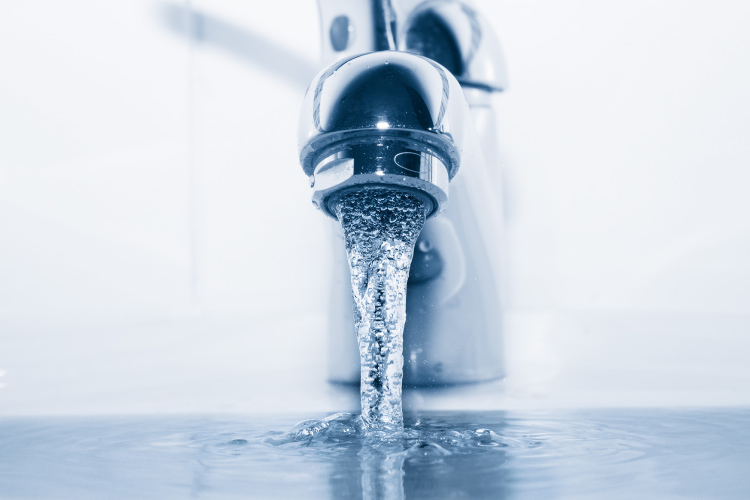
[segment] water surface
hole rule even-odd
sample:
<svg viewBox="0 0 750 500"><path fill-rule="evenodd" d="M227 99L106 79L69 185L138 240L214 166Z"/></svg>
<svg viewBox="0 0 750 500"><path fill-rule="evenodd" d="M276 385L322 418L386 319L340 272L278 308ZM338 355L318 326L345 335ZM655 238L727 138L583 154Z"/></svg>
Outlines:
<svg viewBox="0 0 750 500"><path fill-rule="evenodd" d="M178 499L182 498L315 499L427 498L516 499L745 499L750 498L750 415L748 409L714 410L609 410L561 412L422 413L405 415L405 433L393 441L374 440L357 431L355 421L344 415L329 419L327 427L310 430L311 421L294 430L309 435L292 437L289 431L306 415L224 417L56 418L0 418L0 499Z"/></svg>

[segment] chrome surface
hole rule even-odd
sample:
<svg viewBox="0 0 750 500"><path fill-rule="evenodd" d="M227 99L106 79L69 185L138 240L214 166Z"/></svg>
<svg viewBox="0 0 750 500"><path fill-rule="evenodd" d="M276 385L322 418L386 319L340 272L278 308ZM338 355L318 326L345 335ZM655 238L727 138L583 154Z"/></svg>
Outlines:
<svg viewBox="0 0 750 500"><path fill-rule="evenodd" d="M501 91L507 88L507 72L500 44L486 20L469 3L452 0L428 0L417 5L399 27L399 49L419 54L437 61L451 71L462 85L480 88L490 91Z"/></svg>
<svg viewBox="0 0 750 500"><path fill-rule="evenodd" d="M434 60L449 69L461 84L491 91L507 90L508 82L505 60L500 44L487 20L475 9L470 1L448 0L318 0L322 30L322 63L327 65L345 57L366 52L396 49L419 54ZM344 48L331 42L330 31L339 16L346 16L353 36L351 42Z"/></svg>
<svg viewBox="0 0 750 500"><path fill-rule="evenodd" d="M429 218L444 209L448 201L449 178L446 166L439 158L418 144L378 137L373 141L366 137L362 143L348 142L343 149L335 148L336 152L319 162L312 177L313 197L313 204L335 220L334 211L328 200L339 191L364 185L385 187L396 186L417 192L427 202Z"/></svg>
<svg viewBox="0 0 750 500"><path fill-rule="evenodd" d="M407 290L407 318L404 335L404 385L436 386L490 380L503 376L501 297L503 262L501 195L497 182L499 165L492 95L508 86L501 48L487 22L464 0L319 0L323 38L322 61L330 67L319 74L309 88L300 114L299 142L303 167L310 179L314 203L330 216L327 199L341 190L375 182L418 191L433 203L433 212L417 242ZM332 221L334 266L329 337L329 380L353 384L359 382L359 357L354 330L350 277L340 227ZM346 48L334 47L329 34L335 18L347 17L352 35ZM412 162L405 171L402 166L404 157ZM402 52L382 51L395 45Z"/></svg>
<svg viewBox="0 0 750 500"><path fill-rule="evenodd" d="M448 183L459 169L470 113L459 84L446 70L434 62L413 54L391 51L382 51L347 58L322 71L313 81L306 94L300 116L299 135L300 161L314 188L313 203L329 216L334 217L326 200L338 190L364 184L397 186L420 191L428 198L432 206L428 217L434 216L445 208L448 198Z"/></svg>
<svg viewBox="0 0 750 500"><path fill-rule="evenodd" d="M346 58L327 68L317 75L309 87L304 99L299 119L298 142L302 166L307 175L312 175L321 157L330 155L339 147L345 147L353 141L376 141L382 138L401 139L421 146L446 164L450 179L456 174L466 138L469 112L460 86L453 76L442 67L429 59L407 53L392 51L382 51Z"/></svg>
<svg viewBox="0 0 750 500"><path fill-rule="evenodd" d="M337 52L340 52L346 50L354 34L354 30L349 18L345 15L340 15L333 19L330 26L329 33L329 37L332 48Z"/></svg>
<svg viewBox="0 0 750 500"><path fill-rule="evenodd" d="M319 0L318 2L321 31L321 66L326 67L344 58L377 50L376 37L376 26L373 0ZM346 46L342 47L331 38L331 30L342 16L347 18L349 35Z"/></svg>

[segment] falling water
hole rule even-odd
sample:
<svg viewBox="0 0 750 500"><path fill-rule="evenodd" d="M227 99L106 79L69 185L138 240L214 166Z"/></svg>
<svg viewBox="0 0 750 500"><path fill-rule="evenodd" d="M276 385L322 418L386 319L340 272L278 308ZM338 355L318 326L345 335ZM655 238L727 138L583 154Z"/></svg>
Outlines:
<svg viewBox="0 0 750 500"><path fill-rule="evenodd" d="M406 286L416 240L424 224L427 206L420 198L407 192L380 188L368 188L347 193L337 199L334 208L344 232L350 268L354 302L355 322L361 361L361 417L365 427L371 431L389 433L403 431L401 392L403 372L403 334L406 317Z"/></svg>

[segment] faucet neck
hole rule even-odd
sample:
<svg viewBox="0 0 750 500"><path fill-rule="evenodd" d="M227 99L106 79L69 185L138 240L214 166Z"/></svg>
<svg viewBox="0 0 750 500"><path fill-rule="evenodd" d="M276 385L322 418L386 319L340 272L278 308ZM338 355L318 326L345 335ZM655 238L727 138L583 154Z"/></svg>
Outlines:
<svg viewBox="0 0 750 500"><path fill-rule="evenodd" d="M457 79L464 88L474 88L489 92L501 91L507 87L507 77L504 59L499 43L486 19L475 10L467 0L319 0L322 41L322 62L325 67L339 60L364 53L388 50L406 51L427 57L447 68Z"/></svg>

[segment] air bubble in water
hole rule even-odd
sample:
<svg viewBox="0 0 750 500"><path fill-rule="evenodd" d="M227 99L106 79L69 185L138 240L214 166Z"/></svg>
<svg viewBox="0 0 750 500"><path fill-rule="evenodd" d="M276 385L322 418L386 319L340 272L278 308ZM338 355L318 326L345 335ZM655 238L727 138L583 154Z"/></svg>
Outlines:
<svg viewBox="0 0 750 500"><path fill-rule="evenodd" d="M415 243L423 227L426 215L426 206L421 199L409 193L384 188L364 188L343 195L335 203L335 212L343 228L350 267L354 302L355 323L361 359L361 390L362 422L369 430L386 433L403 431L401 392L403 372L403 333L406 316L406 286Z"/></svg>

